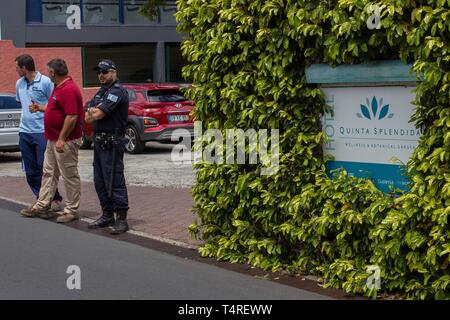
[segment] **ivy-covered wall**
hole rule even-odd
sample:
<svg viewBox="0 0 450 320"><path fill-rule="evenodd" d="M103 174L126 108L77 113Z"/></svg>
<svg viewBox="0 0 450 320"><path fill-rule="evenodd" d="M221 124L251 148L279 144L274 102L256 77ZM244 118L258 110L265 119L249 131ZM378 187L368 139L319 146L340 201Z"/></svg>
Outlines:
<svg viewBox="0 0 450 320"><path fill-rule="evenodd" d="M267 269L316 274L326 279L326 285L373 297L393 293L399 298L424 299L450 299L450 233L448 225L450 210L450 0L396 0L375 2L362 0L178 0L179 30L189 35L181 47L190 64L184 70L185 77L193 80L193 86L187 94L196 104L195 119L203 122L204 128L233 129L280 129L280 154L279 171L274 175L260 175L261 165L197 164L197 184L193 189L198 219L189 229L207 242L200 250L203 255L234 262L245 262ZM326 138L321 129L321 115L326 109L323 94L317 87L306 83L305 68L312 63L351 64L384 59L399 59L414 64L414 71L425 79L417 86L416 111L412 120L425 131L406 168L411 181L411 191L398 197L382 194L371 182L350 177L343 171L333 180L326 175L322 147ZM366 287L367 266L377 265L381 270L381 290ZM367 25L373 3L381 8L381 29L369 29Z"/></svg>

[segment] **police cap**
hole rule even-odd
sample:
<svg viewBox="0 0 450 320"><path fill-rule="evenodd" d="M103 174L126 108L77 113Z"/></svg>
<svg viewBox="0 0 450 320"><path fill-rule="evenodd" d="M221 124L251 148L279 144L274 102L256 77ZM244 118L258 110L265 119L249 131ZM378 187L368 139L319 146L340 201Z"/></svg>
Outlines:
<svg viewBox="0 0 450 320"><path fill-rule="evenodd" d="M117 70L117 68L115 64L112 60L106 59L99 62L99 64L93 69L97 71L110 70L110 69Z"/></svg>

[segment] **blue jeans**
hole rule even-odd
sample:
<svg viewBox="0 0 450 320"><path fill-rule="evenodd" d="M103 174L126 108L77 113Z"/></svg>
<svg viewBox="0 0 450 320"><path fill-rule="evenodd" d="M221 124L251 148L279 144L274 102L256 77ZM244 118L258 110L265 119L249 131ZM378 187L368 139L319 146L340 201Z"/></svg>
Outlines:
<svg viewBox="0 0 450 320"><path fill-rule="evenodd" d="M47 143L44 137L44 133L32 133L34 134L19 132L19 146L21 151L23 164L28 184L36 197L38 199L41 185L43 168L44 156ZM53 199L54 200L63 200L57 189Z"/></svg>

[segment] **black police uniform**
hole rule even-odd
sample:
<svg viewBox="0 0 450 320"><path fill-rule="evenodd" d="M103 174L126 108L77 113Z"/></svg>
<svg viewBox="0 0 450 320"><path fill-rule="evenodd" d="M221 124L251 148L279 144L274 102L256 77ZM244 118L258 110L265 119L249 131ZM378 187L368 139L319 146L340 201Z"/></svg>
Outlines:
<svg viewBox="0 0 450 320"><path fill-rule="evenodd" d="M89 108L98 106L105 113L105 117L99 120L93 121L94 143L94 182L96 191L102 208L103 214L99 219L88 227L92 229L106 227L114 224L111 234L118 234L128 230L128 225L126 221L128 208L128 196L124 173L124 164L123 159L125 147L125 140L124 135L127 122L129 102L128 94L118 80L110 85L101 87L89 104ZM115 152L115 170L114 179L111 180L113 171L112 166L114 154ZM110 200L109 196L111 181L113 181L112 196ZM116 220L114 220L114 211L116 214Z"/></svg>

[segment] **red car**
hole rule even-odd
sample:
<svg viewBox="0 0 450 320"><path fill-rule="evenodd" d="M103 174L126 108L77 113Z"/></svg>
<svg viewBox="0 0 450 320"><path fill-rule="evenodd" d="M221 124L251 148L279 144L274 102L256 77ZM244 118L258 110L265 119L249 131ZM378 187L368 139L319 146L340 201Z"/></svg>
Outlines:
<svg viewBox="0 0 450 320"><path fill-rule="evenodd" d="M122 84L127 89L129 96L129 100L128 123L125 134L128 140L126 147L126 151L133 154L142 153L145 147L145 142L150 141L156 141L164 143L177 143L181 138L177 140L172 140L172 134L175 129L186 129L193 142L194 132L193 118L190 114L194 106L193 102L184 97L180 90L181 84ZM92 143L92 129L91 125L84 124L84 131L82 148L89 148Z"/></svg>

